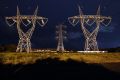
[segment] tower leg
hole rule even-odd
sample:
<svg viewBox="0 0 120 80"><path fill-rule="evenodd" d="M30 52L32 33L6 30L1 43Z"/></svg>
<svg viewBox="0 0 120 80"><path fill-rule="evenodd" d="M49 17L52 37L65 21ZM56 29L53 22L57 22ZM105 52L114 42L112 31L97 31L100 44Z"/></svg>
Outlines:
<svg viewBox="0 0 120 80"><path fill-rule="evenodd" d="M86 39L85 45L85 49L83 50L88 51L99 51L96 39L94 39L88 38L90 39Z"/></svg>
<svg viewBox="0 0 120 80"><path fill-rule="evenodd" d="M22 48L22 40L20 39L17 47L16 52L22 52L23 51Z"/></svg>
<svg viewBox="0 0 120 80"><path fill-rule="evenodd" d="M64 52L64 48L63 44L59 43L58 44L57 51L60 52Z"/></svg>
<svg viewBox="0 0 120 80"><path fill-rule="evenodd" d="M22 39L22 37L19 41L16 51L17 52L23 52L24 50L28 53L30 53L31 49L31 43L29 38L27 39Z"/></svg>
<svg viewBox="0 0 120 80"><path fill-rule="evenodd" d="M31 43L29 39L26 44L27 47L26 48L27 53L30 53L31 51Z"/></svg>

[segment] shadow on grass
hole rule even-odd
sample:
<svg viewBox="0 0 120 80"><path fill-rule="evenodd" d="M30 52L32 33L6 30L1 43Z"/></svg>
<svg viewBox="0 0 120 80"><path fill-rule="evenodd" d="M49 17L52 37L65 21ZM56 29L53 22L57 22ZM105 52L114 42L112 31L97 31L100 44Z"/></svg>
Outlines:
<svg viewBox="0 0 120 80"><path fill-rule="evenodd" d="M22 64L16 65L8 64L10 65L2 65L1 63L0 68L0 80L120 80L120 74L115 72L110 71L107 69L99 65L93 64L87 64L83 62L77 62L73 60L64 61L60 61L57 59L53 59L47 58L49 59L41 60L37 60L35 64L23 65Z"/></svg>

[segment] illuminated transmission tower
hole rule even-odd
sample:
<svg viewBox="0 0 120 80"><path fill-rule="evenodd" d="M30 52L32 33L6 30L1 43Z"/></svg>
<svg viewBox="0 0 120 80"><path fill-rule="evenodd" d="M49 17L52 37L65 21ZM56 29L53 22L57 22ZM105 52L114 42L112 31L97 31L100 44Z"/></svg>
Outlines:
<svg viewBox="0 0 120 80"><path fill-rule="evenodd" d="M33 33L35 29L36 22L41 26L43 26L47 23L48 19L46 18L37 16L38 8L38 6L36 9L34 13L34 15L21 15L18 6L17 9L17 15L15 16L10 17L6 17L6 22L9 26L13 26L16 22L17 26L17 28L20 40L19 38L19 42L16 50L16 52L21 52L25 50L26 52L27 50L27 53L31 52L31 44L30 40ZM21 26L21 22L24 26L26 26L30 25L32 27L30 28L29 29L29 30L25 32L22 30L20 26ZM25 19L27 22L26 24L24 21Z"/></svg>
<svg viewBox="0 0 120 80"><path fill-rule="evenodd" d="M106 26L108 26L109 25L111 21L111 17L101 16L100 13L100 5L99 7L96 15L84 15L80 7L79 8L79 15L77 16L69 17L68 19L70 23L74 26L78 24L79 20L80 21L82 30L86 40L85 42L85 46L84 50L87 51L99 51L96 39L97 35L99 30L100 24L101 23ZM85 26L86 24L90 26L92 26L95 22L96 27L91 33Z"/></svg>
<svg viewBox="0 0 120 80"><path fill-rule="evenodd" d="M58 43L57 50L59 52L64 52L65 51L64 48L63 40L66 39L66 36L63 35L66 34L66 33L67 32L62 29L66 27L65 25L59 25L55 27L59 30L57 32L56 30L57 37L56 38L58 39Z"/></svg>

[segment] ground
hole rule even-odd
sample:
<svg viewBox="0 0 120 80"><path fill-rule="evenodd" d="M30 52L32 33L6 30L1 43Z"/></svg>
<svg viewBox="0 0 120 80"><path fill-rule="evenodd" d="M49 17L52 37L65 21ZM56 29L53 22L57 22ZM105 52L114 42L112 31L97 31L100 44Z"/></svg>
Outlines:
<svg viewBox="0 0 120 80"><path fill-rule="evenodd" d="M80 79L85 78L82 80L120 80L119 75L120 77L120 53L81 53L0 53L0 64L1 62L0 70L0 80L2 80L1 77L4 80L6 80L5 77L13 80L27 80L28 78L31 80L35 80L33 79L38 78L42 79L44 75L45 77L44 76L45 79L43 80L47 80L48 76L53 80L63 80L66 78L67 78L66 80L76 80L77 78ZM57 78L60 76L61 76L61 78Z"/></svg>

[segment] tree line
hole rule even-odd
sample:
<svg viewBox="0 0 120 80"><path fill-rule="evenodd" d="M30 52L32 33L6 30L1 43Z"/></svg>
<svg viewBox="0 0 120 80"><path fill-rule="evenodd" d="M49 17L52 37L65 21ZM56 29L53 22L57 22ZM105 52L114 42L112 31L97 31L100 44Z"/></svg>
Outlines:
<svg viewBox="0 0 120 80"><path fill-rule="evenodd" d="M0 52L15 52L17 47L17 45L15 44L3 44L1 45L0 46ZM118 48L112 48L100 49L102 51L115 52L120 52L120 47L116 47Z"/></svg>

